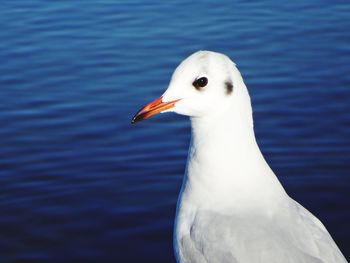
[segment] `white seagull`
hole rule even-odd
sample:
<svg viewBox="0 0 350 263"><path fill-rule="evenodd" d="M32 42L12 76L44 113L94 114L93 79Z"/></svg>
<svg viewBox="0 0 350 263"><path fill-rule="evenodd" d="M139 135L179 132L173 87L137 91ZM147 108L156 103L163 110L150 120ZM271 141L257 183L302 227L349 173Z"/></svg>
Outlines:
<svg viewBox="0 0 350 263"><path fill-rule="evenodd" d="M222 263L226 262L245 263L293 263L311 262L318 263L339 263L347 261L322 223L305 208L288 196L278 179L265 160L257 144L253 128L252 108L249 95L240 73L234 63L225 55L209 51L198 51L183 61L174 72L168 88L161 97L142 108L133 118L132 123L148 118L156 113L173 111L179 114L190 116L191 120L192 135L186 170L178 202L174 234L174 246L177 263Z"/></svg>

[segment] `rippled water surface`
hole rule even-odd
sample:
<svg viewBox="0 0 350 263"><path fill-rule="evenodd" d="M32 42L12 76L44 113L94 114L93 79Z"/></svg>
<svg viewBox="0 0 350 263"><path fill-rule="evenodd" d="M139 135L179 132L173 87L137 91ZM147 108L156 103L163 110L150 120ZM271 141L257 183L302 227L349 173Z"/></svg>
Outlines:
<svg viewBox="0 0 350 263"><path fill-rule="evenodd" d="M292 1L283 5L279 1L267 0L257 2L237 1L179 1L172 3L157 1L4 1L0 10L0 250L0 262L174 262L172 247L172 232L176 201L182 179L189 140L189 122L187 118L167 113L135 126L130 125L130 119L140 106L160 95L166 87L173 70L180 61L198 49L216 50L225 53L235 60L244 77L252 98L257 138L264 154L289 193L323 221L345 255L350 259L350 63L350 3L346 1L331 1L313 0L296 3Z"/></svg>

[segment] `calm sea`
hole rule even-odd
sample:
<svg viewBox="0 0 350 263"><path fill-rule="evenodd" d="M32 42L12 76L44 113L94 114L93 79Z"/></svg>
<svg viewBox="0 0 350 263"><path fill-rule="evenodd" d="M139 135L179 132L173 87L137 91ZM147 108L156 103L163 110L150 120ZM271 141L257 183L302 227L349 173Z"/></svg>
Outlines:
<svg viewBox="0 0 350 263"><path fill-rule="evenodd" d="M347 258L350 258L350 2L317 0L281 2L276 0L250 1L173 1L67 1L2 1L0 14L0 262L174 262L172 247L172 232L175 207L184 169L189 141L189 119L171 114L165 114L133 126L129 123L134 113L143 105L159 96L167 86L172 72L180 61L196 50L205 49L226 53L236 62L244 77L252 98L257 138L263 153L290 195L310 210L322 220Z"/></svg>

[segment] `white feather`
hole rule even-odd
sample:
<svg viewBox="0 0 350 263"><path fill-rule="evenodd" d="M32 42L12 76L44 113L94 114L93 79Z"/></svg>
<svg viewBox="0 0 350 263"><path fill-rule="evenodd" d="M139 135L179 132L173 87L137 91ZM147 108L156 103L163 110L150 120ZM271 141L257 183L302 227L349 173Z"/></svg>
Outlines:
<svg viewBox="0 0 350 263"><path fill-rule="evenodd" d="M296 262L334 263L347 262L323 224L313 215L287 195L277 178L264 159L256 142L253 126L252 112L249 94L241 76L234 63L225 55L207 51L201 51L195 53L181 63L174 73L168 89L163 96L163 101L170 101L181 98L173 110L178 113L191 116L192 136L186 171L178 203L175 230L174 242L177 261L181 263L224 262L268 262ZM208 85L199 91L192 86L193 80L202 76L208 77ZM225 81L233 82L233 92L229 94L225 91Z"/></svg>

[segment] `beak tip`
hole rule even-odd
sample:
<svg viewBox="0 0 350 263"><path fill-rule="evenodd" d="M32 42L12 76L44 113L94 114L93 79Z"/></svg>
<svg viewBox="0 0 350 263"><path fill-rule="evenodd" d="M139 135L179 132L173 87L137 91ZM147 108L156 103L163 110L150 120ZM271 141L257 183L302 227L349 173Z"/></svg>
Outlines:
<svg viewBox="0 0 350 263"><path fill-rule="evenodd" d="M134 116L131 121L131 124L135 124L138 120L137 121L137 116Z"/></svg>
<svg viewBox="0 0 350 263"><path fill-rule="evenodd" d="M139 112L132 118L131 123L132 124L134 124L145 119L144 115Z"/></svg>

